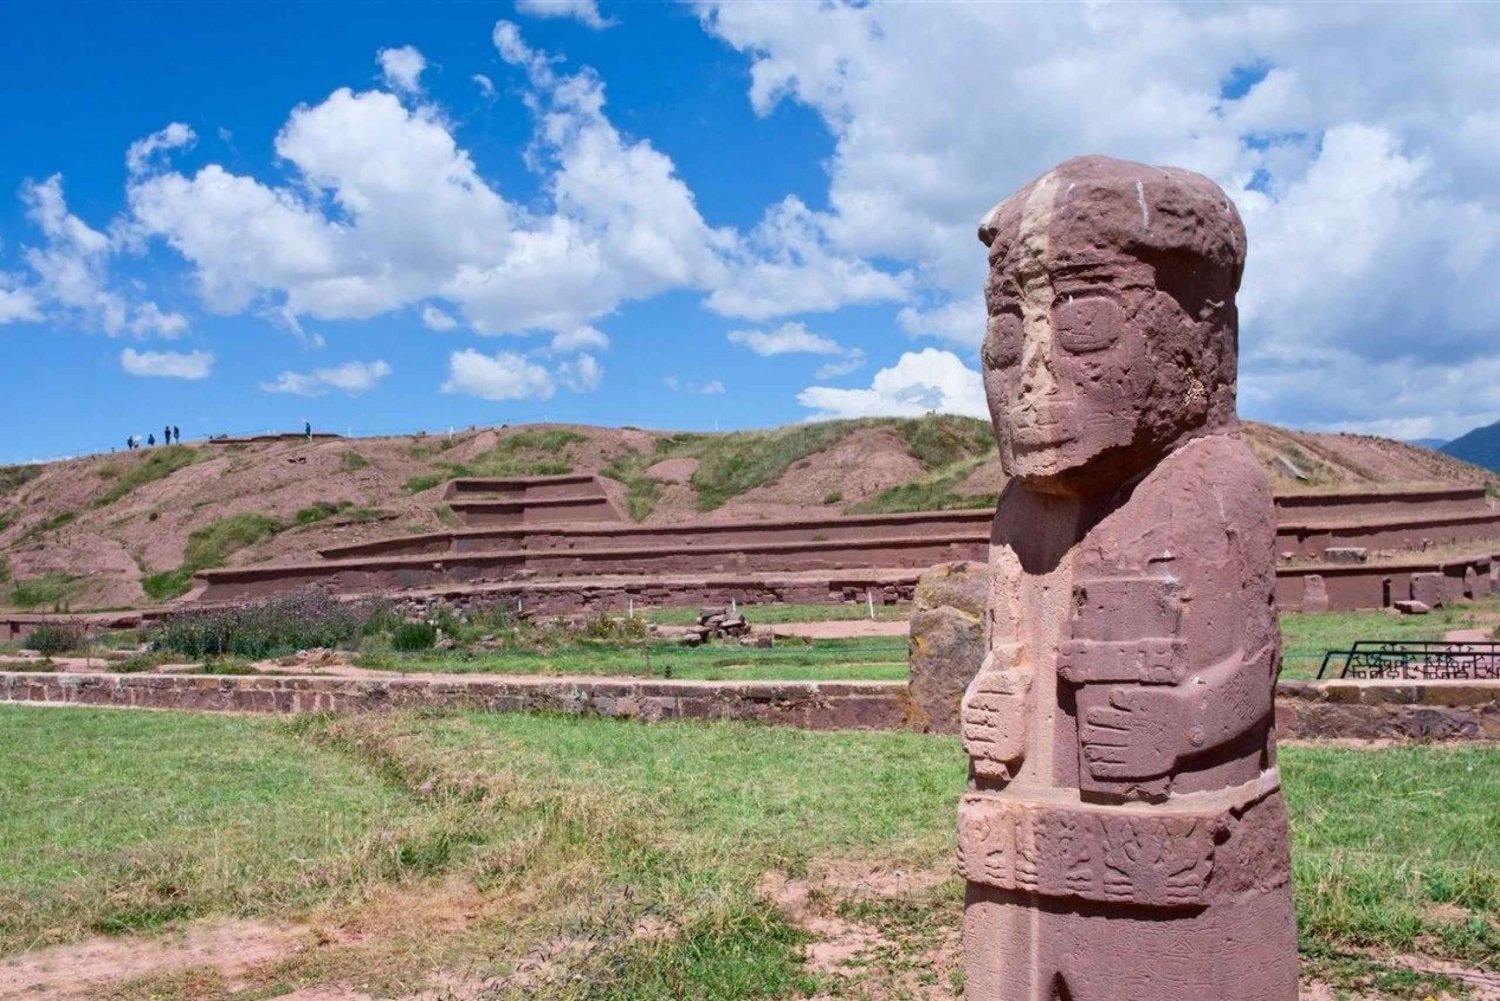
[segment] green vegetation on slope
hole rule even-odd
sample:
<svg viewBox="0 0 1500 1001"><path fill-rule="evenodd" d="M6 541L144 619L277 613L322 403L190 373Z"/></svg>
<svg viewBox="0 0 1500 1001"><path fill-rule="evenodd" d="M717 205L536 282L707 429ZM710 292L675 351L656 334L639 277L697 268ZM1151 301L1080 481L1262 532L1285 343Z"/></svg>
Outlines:
<svg viewBox="0 0 1500 1001"><path fill-rule="evenodd" d="M292 520L295 525L302 526L314 524L337 516L341 523L363 523L379 520L388 514L383 510L355 504L350 501L319 501L294 513Z"/></svg>
<svg viewBox="0 0 1500 1001"><path fill-rule="evenodd" d="M117 501L141 486L167 476L204 458L202 451L191 446L169 445L146 450L121 473L114 477L111 487L93 502L95 507L104 507Z"/></svg>
<svg viewBox="0 0 1500 1001"><path fill-rule="evenodd" d="M998 503L998 494L960 494L956 488L987 460L988 456L982 455L977 457L959 460L938 468L923 479L889 488L865 500L848 506L844 512L848 514L866 514L961 509L994 508Z"/></svg>
<svg viewBox="0 0 1500 1001"><path fill-rule="evenodd" d="M272 537L286 527L279 519L257 513L242 513L221 518L191 533L185 547L183 564L176 569L146 576L141 583L146 594L155 601L169 600L183 594L190 588L192 575L200 570L221 566L234 552Z"/></svg>
<svg viewBox="0 0 1500 1001"><path fill-rule="evenodd" d="M0 466L0 494L9 493L39 476L45 467L38 464L27 464L25 465L10 465Z"/></svg>
<svg viewBox="0 0 1500 1001"><path fill-rule="evenodd" d="M25 609L48 608L56 609L62 607L73 593L76 576L63 572L53 572L30 578L16 580L10 595L10 603L15 607Z"/></svg>
<svg viewBox="0 0 1500 1001"><path fill-rule="evenodd" d="M966 760L956 739L902 733L814 732L723 723L659 724L523 714L370 714L290 720L0 707L0 754L15 765L0 776L0 842L27 848L0 857L0 952L105 931L128 931L201 915L250 914L283 921L314 913L319 924L358 931L248 970L247 997L333 982L383 996L409 995L441 971L470 971L532 998L724 999L860 995L861 984L802 968L808 938L761 890L771 872L812 878L822 868L951 873L956 802L965 785ZM1367 994L1391 982L1402 999L1440 993L1444 981L1378 965L1383 955L1400 952L1490 969L1497 963L1500 845L1490 834L1500 822L1499 752L1490 748L1291 749L1281 755L1294 839L1294 879L1305 971ZM921 952L919 928L958 926L963 884L953 877L885 900L834 881L813 885L809 907L878 927L891 939L858 961L873 981L912 969L928 983L948 983L956 953ZM537 977L506 985L504 975L549 946ZM160 984L138 983L134 996L149 996Z"/></svg>
<svg viewBox="0 0 1500 1001"><path fill-rule="evenodd" d="M502 477L567 474L573 470L569 456L570 446L587 440L586 436L564 428L548 428L509 433L499 439L494 447L466 463L438 462L436 472L410 477L404 488L407 493L417 493L456 478L479 477Z"/></svg>
<svg viewBox="0 0 1500 1001"><path fill-rule="evenodd" d="M931 415L919 419L868 419L827 421L765 430L716 434L684 432L661 437L652 452L625 452L600 472L627 486L631 516L638 521L649 515L660 495L661 483L643 474L646 469L666 459L693 458L699 465L691 480L699 510L709 511L754 488L775 482L791 467L833 447L858 429L888 428L901 437L911 454L930 470L954 466L994 450L988 424L971 418ZM890 510L911 510L895 506Z"/></svg>

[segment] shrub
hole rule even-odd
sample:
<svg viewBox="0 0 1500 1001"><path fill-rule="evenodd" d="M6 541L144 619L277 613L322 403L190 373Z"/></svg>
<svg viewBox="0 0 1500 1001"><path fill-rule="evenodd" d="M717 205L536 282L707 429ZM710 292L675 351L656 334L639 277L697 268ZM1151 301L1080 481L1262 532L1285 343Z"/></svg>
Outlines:
<svg viewBox="0 0 1500 1001"><path fill-rule="evenodd" d="M67 573L55 572L37 577L16 581L11 597L12 604L20 608L32 608L50 605L56 607L70 594L75 577Z"/></svg>
<svg viewBox="0 0 1500 1001"><path fill-rule="evenodd" d="M346 606L320 591L309 590L286 596L269 598L230 608L191 610L167 615L152 633L156 647L196 659L229 655L251 658L315 647L333 647L352 641L360 634L363 623L358 609Z"/></svg>
<svg viewBox="0 0 1500 1001"><path fill-rule="evenodd" d="M167 601L185 594L192 586L192 572L185 567L180 567L176 569L146 576L142 580L142 587L147 596L155 601Z"/></svg>
<svg viewBox="0 0 1500 1001"><path fill-rule="evenodd" d="M184 551L183 569L191 572L221 565L233 552L272 537L284 527L278 520L262 514L245 513L225 517L191 533Z"/></svg>
<svg viewBox="0 0 1500 1001"><path fill-rule="evenodd" d="M346 451L341 455L340 467L343 472L353 472L368 467L370 464L368 460L358 452L352 451Z"/></svg>
<svg viewBox="0 0 1500 1001"><path fill-rule="evenodd" d="M404 489L409 495L425 491L445 482L449 477L439 473L430 473L413 476L404 484Z"/></svg>
<svg viewBox="0 0 1500 1001"><path fill-rule="evenodd" d="M346 501L338 502L318 501L312 505L298 510L294 515L293 519L297 525L308 525L324 520L352 505Z"/></svg>
<svg viewBox="0 0 1500 1001"><path fill-rule="evenodd" d="M84 646L87 638L86 629L79 623L49 623L37 626L26 638L26 646L48 657L77 650Z"/></svg>
<svg viewBox="0 0 1500 1001"><path fill-rule="evenodd" d="M967 459L986 454L996 448L991 427L987 422L975 418L936 414L929 414L919 419L900 422L896 428L907 444L908 452L928 469L933 470Z"/></svg>
<svg viewBox="0 0 1500 1001"><path fill-rule="evenodd" d="M832 491L824 495L823 502L826 505L837 504L843 500L843 495L841 491Z"/></svg>
<svg viewBox="0 0 1500 1001"><path fill-rule="evenodd" d="M0 584L4 584L10 580L11 572L8 559L5 555L0 555Z"/></svg>
<svg viewBox="0 0 1500 1001"><path fill-rule="evenodd" d="M431 649L436 643L437 628L429 623L420 623L406 622L399 625L392 634L391 643L393 649L405 652Z"/></svg>
<svg viewBox="0 0 1500 1001"><path fill-rule="evenodd" d="M16 465L0 466L0 493L9 493L40 475L43 470L43 466L36 464Z"/></svg>

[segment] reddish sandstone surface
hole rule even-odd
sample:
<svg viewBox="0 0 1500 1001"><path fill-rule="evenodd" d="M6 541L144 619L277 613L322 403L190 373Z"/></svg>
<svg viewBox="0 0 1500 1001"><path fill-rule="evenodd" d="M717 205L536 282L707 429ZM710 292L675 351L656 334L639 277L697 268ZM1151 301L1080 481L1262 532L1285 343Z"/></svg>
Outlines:
<svg viewBox="0 0 1500 1001"><path fill-rule="evenodd" d="M992 539L985 659L961 702L961 733L970 758L970 789L958 807L959 859L967 884L963 956L966 997L974 1001L1297 1001L1298 983L1287 824L1275 762L1274 691L1280 638L1274 609L1275 515L1267 470L1240 437L1236 409L1237 291L1245 262L1245 231L1229 197L1201 174L1085 156L1060 165L997 205L978 227L989 254L983 374L1003 466L1013 479L997 510Z"/></svg>

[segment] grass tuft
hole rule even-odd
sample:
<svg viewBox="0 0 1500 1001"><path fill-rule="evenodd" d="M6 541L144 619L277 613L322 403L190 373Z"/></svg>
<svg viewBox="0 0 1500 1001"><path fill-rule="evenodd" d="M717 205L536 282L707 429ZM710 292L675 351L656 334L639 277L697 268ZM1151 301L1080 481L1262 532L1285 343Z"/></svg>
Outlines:
<svg viewBox="0 0 1500 1001"><path fill-rule="evenodd" d="M28 609L49 606L56 608L60 606L71 596L77 578L73 575L63 572L54 572L31 578L16 580L11 595L11 603L18 608Z"/></svg>
<svg viewBox="0 0 1500 1001"><path fill-rule="evenodd" d="M143 454L126 468L124 472L117 476L108 490L92 503L97 507L104 507L121 499L139 487L165 477L198 461L204 457L202 452L194 447L179 445L170 445L152 449L144 450Z"/></svg>

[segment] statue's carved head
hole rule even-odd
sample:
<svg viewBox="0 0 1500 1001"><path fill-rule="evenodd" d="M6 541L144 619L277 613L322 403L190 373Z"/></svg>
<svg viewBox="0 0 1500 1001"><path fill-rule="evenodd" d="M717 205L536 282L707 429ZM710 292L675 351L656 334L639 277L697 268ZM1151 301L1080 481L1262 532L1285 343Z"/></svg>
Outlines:
<svg viewBox="0 0 1500 1001"><path fill-rule="evenodd" d="M1245 230L1233 203L1215 183L1193 172L1092 156L1066 161L999 204L982 221L978 236L990 249L986 297L988 321L982 356L987 397L1006 472L1034 489L1062 493L1088 492L1122 482L1154 465L1178 443L1197 433L1234 427L1238 321L1235 302L1245 259Z"/></svg>

